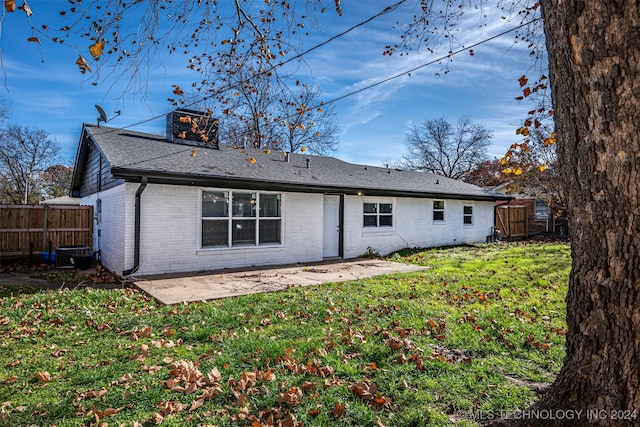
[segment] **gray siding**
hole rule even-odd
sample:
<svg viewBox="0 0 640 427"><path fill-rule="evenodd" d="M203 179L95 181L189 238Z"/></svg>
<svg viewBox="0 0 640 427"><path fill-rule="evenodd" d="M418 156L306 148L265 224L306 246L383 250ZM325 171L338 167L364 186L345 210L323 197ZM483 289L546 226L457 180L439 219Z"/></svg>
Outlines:
<svg viewBox="0 0 640 427"><path fill-rule="evenodd" d="M88 150L87 161L85 166L80 189L79 197L86 197L92 194L107 190L123 183L125 181L116 179L112 176L110 166L105 157L91 140L88 144Z"/></svg>

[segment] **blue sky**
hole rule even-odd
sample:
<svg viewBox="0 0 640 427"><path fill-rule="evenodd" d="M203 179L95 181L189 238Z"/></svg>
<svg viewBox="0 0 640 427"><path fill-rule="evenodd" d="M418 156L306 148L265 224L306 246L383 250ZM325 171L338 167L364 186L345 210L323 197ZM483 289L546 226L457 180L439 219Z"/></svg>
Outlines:
<svg viewBox="0 0 640 427"><path fill-rule="evenodd" d="M434 64L334 103L341 130L339 151L334 156L350 162L380 166L399 159L405 151L405 135L409 124L442 117L454 122L465 114L494 132L493 144L488 153L493 157L502 157L512 143L519 142L515 132L531 107L515 100L521 92L517 79L534 67L526 46L515 44L512 33L473 48L474 56L466 52L455 56L447 74L438 76L441 66ZM88 46L68 47L43 40L41 46L26 41L32 34L22 11L4 15L0 43L3 59L2 96L12 110L8 123L41 128L48 132L62 147L62 163L72 164L83 122L95 123L98 114L93 105L100 104L110 118L117 109L122 114L112 119L107 126L122 127L138 124L132 129L158 134L164 134L164 117L149 121L152 117L161 116L173 109L168 101L174 83L188 86L194 75L186 69L186 58L177 56L164 60L163 66L154 68L141 78L148 81L147 94L123 94L122 82L107 80L94 87L86 75L81 74L75 62L79 52L89 60ZM334 99L434 60L446 52L415 52L407 56L381 56L385 46L398 41L399 33L393 26L396 22L407 22L418 2L414 0L305 56L305 64L298 69L301 80L310 81L321 89L325 100ZM307 41L306 48L323 41L371 17L396 0L342 0L343 17L338 17L331 8L319 20L319 26ZM478 15L464 17L460 32L456 36L460 44L468 46L500 33L517 24L503 21L499 10L486 6L487 19L481 22ZM68 5L67 0L30 0L33 24L60 22L59 10Z"/></svg>

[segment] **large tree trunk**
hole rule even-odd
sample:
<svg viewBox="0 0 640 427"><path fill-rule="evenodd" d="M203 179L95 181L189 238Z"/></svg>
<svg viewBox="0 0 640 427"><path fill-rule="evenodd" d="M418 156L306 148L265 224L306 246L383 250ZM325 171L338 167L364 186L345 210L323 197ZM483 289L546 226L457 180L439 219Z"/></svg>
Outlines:
<svg viewBox="0 0 640 427"><path fill-rule="evenodd" d="M640 425L640 115L640 3L634 0L543 0L542 4L558 140L558 152L563 179L567 186L573 261L567 300L567 353L562 370L548 392L533 408L552 410L522 413L531 420L504 423L511 425ZM575 419L553 420L568 414Z"/></svg>

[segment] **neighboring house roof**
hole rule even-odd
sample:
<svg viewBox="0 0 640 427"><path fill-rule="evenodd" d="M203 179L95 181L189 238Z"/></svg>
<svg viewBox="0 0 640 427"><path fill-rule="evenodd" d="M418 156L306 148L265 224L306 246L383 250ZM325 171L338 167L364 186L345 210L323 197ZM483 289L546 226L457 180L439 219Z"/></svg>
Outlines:
<svg viewBox="0 0 640 427"><path fill-rule="evenodd" d="M112 175L116 178L139 182L142 176L147 176L149 182L231 188L244 188L256 190L326 192L372 195L400 195L422 197L443 197L470 200L506 200L510 197L459 181L428 173L352 164L332 157L301 154L290 154L290 162L286 161L282 152L273 151L269 153L258 149L240 149L221 144L219 149L173 143L161 136L114 128L84 124L77 156L72 186L75 190L82 185L82 172L86 164L89 140L94 142L110 166Z"/></svg>
<svg viewBox="0 0 640 427"><path fill-rule="evenodd" d="M67 196L61 196L63 197L54 198L41 201L40 204L55 205L80 205L80 198L73 197Z"/></svg>

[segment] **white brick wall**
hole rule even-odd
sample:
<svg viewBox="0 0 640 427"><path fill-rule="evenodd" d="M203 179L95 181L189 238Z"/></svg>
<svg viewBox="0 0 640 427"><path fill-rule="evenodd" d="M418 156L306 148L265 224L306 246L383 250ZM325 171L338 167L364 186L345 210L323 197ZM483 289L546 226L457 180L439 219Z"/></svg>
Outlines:
<svg viewBox="0 0 640 427"><path fill-rule="evenodd" d="M197 187L149 184L142 195L140 267L136 275L209 270L265 265L270 265L317 261L322 260L322 195L291 193L282 193L283 244L278 246L269 246L245 248L207 249L200 249L200 207L201 189ZM133 246L131 246L131 254L127 259L127 268L131 268L133 261ZM132 193L127 192L128 199L133 206L136 183ZM128 234L128 242L133 242L134 237L132 228ZM133 210L130 215L133 227Z"/></svg>
<svg viewBox="0 0 640 427"><path fill-rule="evenodd" d="M123 184L102 192L81 199L81 204L94 205L94 223L93 250L100 251L100 258L102 263L106 268L119 274L125 269L126 255L125 243L126 221L130 212L126 208L126 185ZM102 202L102 209L99 214L96 204L98 197ZM100 221L96 221L99 217Z"/></svg>
<svg viewBox="0 0 640 427"><path fill-rule="evenodd" d="M282 216L283 238L282 245L244 248L200 249L201 220L200 211L201 187L149 184L142 194L140 266L136 275L171 273L319 261L323 259L323 194L282 193ZM364 254L369 246L383 255L404 248L426 247L484 242L493 224L493 202L470 202L446 200L444 223L433 222L433 199L345 196L344 233L344 258L353 258ZM134 263L134 237L135 193L140 184L127 183L100 193L102 212L100 224L95 224L94 231L102 230L99 243L94 235L94 250L100 249L105 267L119 274L124 270L132 268ZM363 203L365 202L393 203L393 227L389 229L363 228ZM465 205L473 206L473 226L463 225L463 209ZM96 194L82 199L82 204L95 204Z"/></svg>
<svg viewBox="0 0 640 427"><path fill-rule="evenodd" d="M484 242L493 224L494 202L488 202L445 200L445 222L433 222L433 199L345 196L344 251L345 258L357 257L365 253L370 246L383 255L405 248L415 248ZM391 229L386 228L363 227L363 202L393 203L393 217L394 225ZM463 206L473 206L473 226L463 225Z"/></svg>

